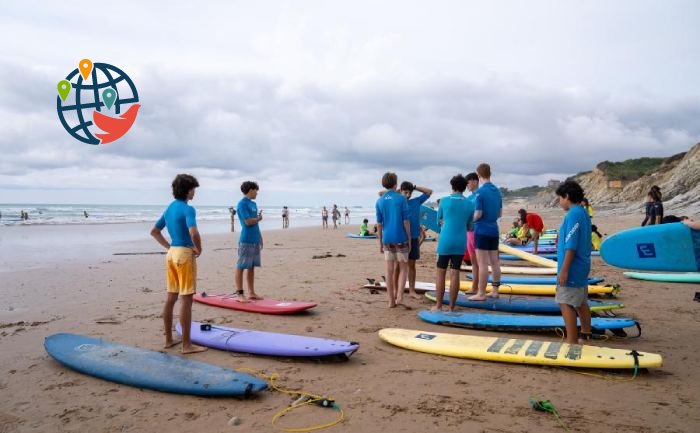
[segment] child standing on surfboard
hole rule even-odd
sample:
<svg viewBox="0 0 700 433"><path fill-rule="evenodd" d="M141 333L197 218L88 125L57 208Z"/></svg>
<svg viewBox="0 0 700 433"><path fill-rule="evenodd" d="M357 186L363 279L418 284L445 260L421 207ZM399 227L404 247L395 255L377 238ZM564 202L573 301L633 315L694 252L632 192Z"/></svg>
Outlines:
<svg viewBox="0 0 700 433"><path fill-rule="evenodd" d="M565 322L566 342L570 344L576 344L591 338L591 315L588 305L588 277L591 266L590 257L592 245L591 234L591 221L586 211L581 205L584 195L583 189L576 181L566 181L557 188L556 194L559 198L560 206L567 212L560 227L557 243L557 285L555 299L559 305ZM577 315L581 323L580 340L577 325Z"/></svg>
<svg viewBox="0 0 700 433"><path fill-rule="evenodd" d="M151 234L158 243L168 250L166 261L167 296L163 312L165 343L164 348L170 348L181 342L173 339L172 330L174 305L180 296L181 300L180 321L182 331L182 344L181 353L186 354L200 352L208 349L194 345L190 341L191 319L191 311L193 296L196 291L196 259L202 252L201 238L196 225L196 212L194 208L186 203L194 198L195 190L199 185L196 178L187 174L178 174L172 183L172 192L175 199L167 208L151 230ZM171 239L170 244L163 235L162 231L166 226Z"/></svg>
<svg viewBox="0 0 700 433"><path fill-rule="evenodd" d="M398 304L403 306L403 292L406 284L408 265L408 258L411 247L411 240L408 203L405 197L396 191L397 177L396 173L386 172L382 178L382 186L387 190L377 201L375 206L380 252L385 254L387 283L387 294L389 298L389 308L394 308ZM398 287L396 283L395 272L398 272Z"/></svg>
<svg viewBox="0 0 700 433"><path fill-rule="evenodd" d="M243 300L243 274L246 270L246 278L248 290L248 299L253 300L263 299L255 293L254 286L254 275L255 267L261 267L261 251L263 248L263 240L258 223L263 219L262 211L258 212L257 206L255 202L259 189L258 183L251 181L246 181L242 183L240 190L245 196L238 202L237 211L242 227L241 235L239 239L238 260L235 275L236 294Z"/></svg>

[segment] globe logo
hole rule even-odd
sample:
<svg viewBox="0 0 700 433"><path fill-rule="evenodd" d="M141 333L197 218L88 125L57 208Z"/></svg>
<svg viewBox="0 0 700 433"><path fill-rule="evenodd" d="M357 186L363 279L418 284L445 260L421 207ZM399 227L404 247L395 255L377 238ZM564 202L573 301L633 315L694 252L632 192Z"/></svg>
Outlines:
<svg viewBox="0 0 700 433"><path fill-rule="evenodd" d="M65 130L74 138L85 143L95 145L111 143L125 135L133 125L140 107L138 93L131 78L119 68L105 63L93 63L88 59L84 59L79 62L78 67L58 83L57 111L59 119Z"/></svg>

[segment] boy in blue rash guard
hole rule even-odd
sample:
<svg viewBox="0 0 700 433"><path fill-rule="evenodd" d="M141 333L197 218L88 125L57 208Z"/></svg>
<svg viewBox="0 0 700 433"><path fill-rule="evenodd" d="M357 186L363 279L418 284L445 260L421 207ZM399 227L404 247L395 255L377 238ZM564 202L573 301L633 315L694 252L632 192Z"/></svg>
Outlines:
<svg viewBox="0 0 700 433"><path fill-rule="evenodd" d="M479 267L479 275L478 290L476 294L469 297L470 300L481 301L486 300L486 287L488 283L489 265L492 269L492 290L490 297L497 298L501 275L498 246L499 242L499 230L497 221L502 215L502 198L499 189L490 181L491 171L489 164L483 163L477 167L476 172L479 178L480 187L476 192L475 201L474 226L476 255Z"/></svg>
<svg viewBox="0 0 700 433"><path fill-rule="evenodd" d="M449 309L453 312L460 286L459 277L460 268L467 244L467 229L473 220L474 206L471 200L467 199L463 194L467 186L467 179L459 173L451 179L452 194L441 199L437 214L438 223L442 225L437 248L438 253L436 276L436 305L431 309L435 312L442 309L445 286L446 269L450 264L450 300Z"/></svg>
<svg viewBox="0 0 700 433"><path fill-rule="evenodd" d="M420 259L421 233L419 218L421 205L427 201L433 192L431 189L414 185L411 182L405 181L401 183L400 192L407 199L409 215L411 246L408 258L408 273L409 295L416 300L422 298L415 292L416 272L416 261ZM419 196L411 198L413 191L418 191L423 193Z"/></svg>
<svg viewBox="0 0 700 433"><path fill-rule="evenodd" d="M570 344L576 344L580 343L577 325L577 312L581 323L581 340L591 340L591 314L587 303L588 277L591 266L590 257L592 244L591 237L591 221L586 211L581 205L584 194L583 190L576 181L566 181L557 188L556 194L559 198L560 206L567 212L560 227L557 245L557 285L555 299L559 305L565 322L566 342Z"/></svg>
<svg viewBox="0 0 700 433"><path fill-rule="evenodd" d="M180 323L182 330L182 342L181 353L187 354L205 351L207 347L200 347L192 344L190 339L191 323L191 313L193 296L196 291L196 276L197 272L196 259L202 252L201 238L197 228L195 208L186 203L194 198L195 190L199 185L196 178L187 174L178 174L172 183L172 192L175 199L167 208L151 230L151 236L161 245L168 250L166 262L167 296L163 311L165 343L164 348L168 349L176 345L181 341L174 340L172 332L173 308L179 297L181 301L180 316ZM162 231L166 227L171 239L169 243L163 235Z"/></svg>
<svg viewBox="0 0 700 433"><path fill-rule="evenodd" d="M255 267L261 267L261 251L263 248L263 240L258 223L263 219L262 211L258 212L255 200L259 191L259 187L257 183L250 181L242 182L241 191L244 195L237 205L237 211L242 227L241 235L239 239L238 258L237 266L235 274L235 283L238 296L243 300L243 274L245 269L248 292L248 299L253 300L263 299L255 293L254 286Z"/></svg>
<svg viewBox="0 0 700 433"><path fill-rule="evenodd" d="M389 298L389 308L394 308L398 304L403 304L403 292L406 284L408 255L411 247L410 228L407 198L395 191L397 184L397 177L395 173L386 172L382 178L382 185L387 191L377 201L375 206L378 229L378 239L381 253L385 254L386 268L387 294ZM395 272L398 272L398 287L396 287Z"/></svg>

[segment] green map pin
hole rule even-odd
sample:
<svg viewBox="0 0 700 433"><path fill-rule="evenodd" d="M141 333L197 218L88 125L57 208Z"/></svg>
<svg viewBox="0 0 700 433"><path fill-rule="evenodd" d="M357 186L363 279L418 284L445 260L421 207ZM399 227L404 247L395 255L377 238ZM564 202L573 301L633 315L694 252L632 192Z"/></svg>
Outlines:
<svg viewBox="0 0 700 433"><path fill-rule="evenodd" d="M67 97L71 91L72 87L71 83L67 80L63 80L59 81L57 85L58 93L61 99L61 100L65 102Z"/></svg>
<svg viewBox="0 0 700 433"><path fill-rule="evenodd" d="M106 88L102 93L102 98L104 102L104 103L108 110L111 110L112 107L117 98L117 93L115 89L111 88Z"/></svg>

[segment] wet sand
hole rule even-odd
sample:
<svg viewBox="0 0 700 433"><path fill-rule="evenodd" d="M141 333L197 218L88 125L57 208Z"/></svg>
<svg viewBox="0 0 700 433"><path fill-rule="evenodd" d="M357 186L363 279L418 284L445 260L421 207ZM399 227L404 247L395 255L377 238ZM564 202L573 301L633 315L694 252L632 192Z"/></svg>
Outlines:
<svg viewBox="0 0 700 433"><path fill-rule="evenodd" d="M193 319L238 327L359 341L360 349L347 363L254 356L210 350L191 358L231 368L248 368L280 375L279 385L334 397L346 412L345 422L324 431L363 432L423 431L496 432L562 432L553 416L530 409L527 398L551 399L571 432L695 432L700 424L698 339L700 303L691 301L699 285L644 282L624 279L621 270L607 266L594 257L593 274L624 287L619 297L626 305L624 312L642 322L643 333L640 339L614 339L597 345L662 353L665 365L626 382L632 373L614 374L595 370L592 377L566 369L492 363L410 352L381 342L375 332L386 326L463 334L492 335L496 333L436 326L419 321L416 312L431 305L427 300L409 300L413 310L387 309L385 293L371 294L361 287L368 277L376 278L385 273L376 240L347 239L344 234L359 229L354 225L334 229L306 228L264 232L263 267L257 271L257 291L261 296L320 303L311 313L292 316L273 316L243 313L194 304ZM132 432L155 431L191 432L272 431L271 416L291 402L291 397L269 390L252 399L191 397L141 390L99 380L68 370L51 359L43 349L43 338L55 332L84 333L158 351L163 343L161 311L164 295L164 256L159 254L111 255L118 252L157 253L161 248L144 233L143 240L102 245L110 254L65 254L71 258L63 260L59 249L54 256L34 263L31 268L14 267L1 274L0 316L0 432ZM229 233L204 236L204 253L199 261L199 291L216 292L232 291L236 241ZM283 417L280 426L307 427L333 420L337 412L310 406ZM418 267L418 281L434 281L435 243L425 243ZM600 216L593 220L604 234L638 224L639 217ZM558 227L563 214L561 210L538 210L549 227ZM242 424L233 428L226 424L233 415L241 418ZM514 217L517 208L507 210L502 226ZM534 336L553 341L559 337L547 334Z"/></svg>

